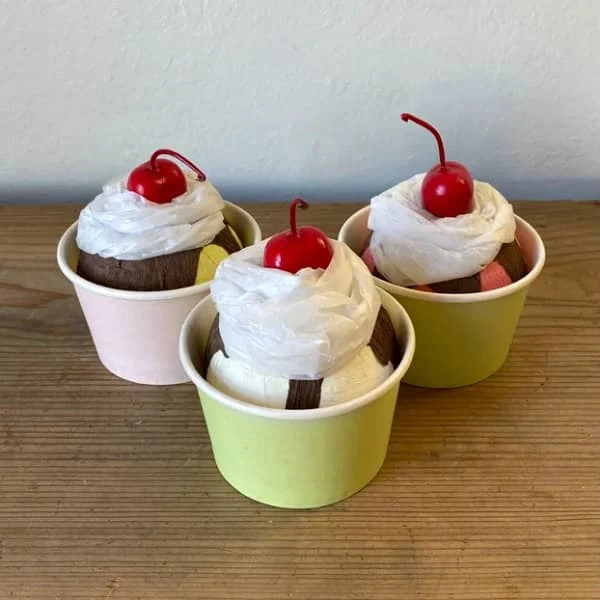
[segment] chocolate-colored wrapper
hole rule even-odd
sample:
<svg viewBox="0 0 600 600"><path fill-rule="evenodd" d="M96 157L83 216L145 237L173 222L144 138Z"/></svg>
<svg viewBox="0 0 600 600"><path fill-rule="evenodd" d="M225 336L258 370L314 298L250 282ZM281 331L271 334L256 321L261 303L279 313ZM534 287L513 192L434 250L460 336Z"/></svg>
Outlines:
<svg viewBox="0 0 600 600"><path fill-rule="evenodd" d="M242 248L239 238L231 226L226 221L225 226L210 243L203 247L140 260L123 260L112 258L106 258L80 250L77 268L77 274L91 282L110 288L134 291L159 291L177 289L212 280L219 261Z"/></svg>

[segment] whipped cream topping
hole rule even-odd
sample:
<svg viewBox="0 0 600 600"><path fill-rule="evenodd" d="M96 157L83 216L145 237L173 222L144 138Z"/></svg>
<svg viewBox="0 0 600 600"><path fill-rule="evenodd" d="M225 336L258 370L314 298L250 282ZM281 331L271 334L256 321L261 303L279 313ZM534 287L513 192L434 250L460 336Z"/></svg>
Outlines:
<svg viewBox="0 0 600 600"><path fill-rule="evenodd" d="M318 379L336 371L353 358L370 341L381 302L373 280L363 262L343 243L331 240L334 251L333 259L327 269L303 269L295 274L262 266L265 241L240 251L221 262L211 285L211 293L219 315L219 327L224 346L229 357L262 374L285 377L289 379Z"/></svg>
<svg viewBox="0 0 600 600"><path fill-rule="evenodd" d="M165 204L152 203L137 193L127 190L127 177L105 184L101 193L81 211L78 223L77 244L80 249L91 254L126 260L139 260L201 247L210 243L225 226L222 211L225 203L218 191L208 180L201 183L191 171L184 171L188 191Z"/></svg>
<svg viewBox="0 0 600 600"><path fill-rule="evenodd" d="M516 226L512 205L489 183L474 181L474 207L470 213L448 218L437 218L422 207L421 188L425 174L419 174L398 184L372 199L368 224L372 233L370 247L377 269L386 279L395 284L405 286L429 284L473 275L493 261L503 244L514 241Z"/></svg>

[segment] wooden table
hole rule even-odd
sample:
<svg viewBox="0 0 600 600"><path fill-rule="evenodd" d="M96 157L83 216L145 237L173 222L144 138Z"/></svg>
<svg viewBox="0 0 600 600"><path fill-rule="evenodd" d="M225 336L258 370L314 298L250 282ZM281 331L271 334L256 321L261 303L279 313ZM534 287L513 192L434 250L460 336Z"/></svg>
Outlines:
<svg viewBox="0 0 600 600"><path fill-rule="evenodd" d="M60 234L76 217L80 206L0 207L0 599L253 599L257 600L394 599L600 599L600 203L515 203L516 211L532 223L545 239L549 258L544 273L531 290L508 362L499 373L479 385L451 391L434 391L405 387L396 413L388 459L380 475L366 490L338 505L315 511L287 511L261 506L239 495L225 483L215 468L197 396L191 384L159 388L137 386L112 377L99 364L73 290L55 266L55 246ZM357 204L312 206L311 218L332 236ZM288 212L283 205L248 205L268 235L284 227Z"/></svg>

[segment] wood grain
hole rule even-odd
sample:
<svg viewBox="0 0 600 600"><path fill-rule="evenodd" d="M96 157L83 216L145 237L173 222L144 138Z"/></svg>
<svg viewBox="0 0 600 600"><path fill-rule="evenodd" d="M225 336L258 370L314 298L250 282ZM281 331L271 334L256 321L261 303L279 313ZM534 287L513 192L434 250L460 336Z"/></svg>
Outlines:
<svg viewBox="0 0 600 600"><path fill-rule="evenodd" d="M533 224L545 239L549 258L544 272L530 293L508 362L499 373L479 385L452 391L430 391L404 386L396 413L388 459L380 475L367 489L341 504L316 511L284 511L261 506L237 494L222 480L214 464L200 408L192 385L154 388L125 383L107 373L99 364L73 290L55 266L55 248L59 235L76 217L80 206L0 207L0 598L115 600L190 598L268 600L383 599L600 599L600 203L521 203L515 203L516 211ZM343 220L357 208L357 204L312 205L309 216L329 234L334 236ZM284 227L288 211L280 204L248 205L268 235Z"/></svg>

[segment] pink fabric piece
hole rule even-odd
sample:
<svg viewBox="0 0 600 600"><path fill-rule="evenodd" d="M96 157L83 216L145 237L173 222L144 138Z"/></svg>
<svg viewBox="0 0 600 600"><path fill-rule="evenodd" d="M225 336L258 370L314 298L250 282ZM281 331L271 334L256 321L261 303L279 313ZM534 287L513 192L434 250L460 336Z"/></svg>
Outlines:
<svg viewBox="0 0 600 600"><path fill-rule="evenodd" d="M368 268L370 272L374 272L375 268L375 261L372 253L369 247L363 253L361 258L364 262Z"/></svg>
<svg viewBox="0 0 600 600"><path fill-rule="evenodd" d="M508 274L502 266L497 262L495 261L491 263L480 272L481 290L486 291L503 287L511 284L512 282Z"/></svg>

